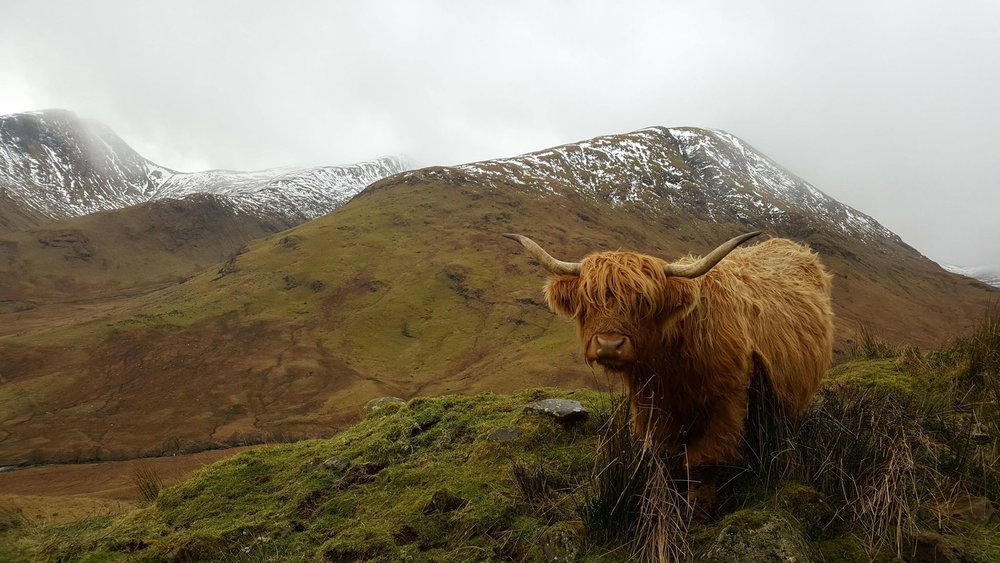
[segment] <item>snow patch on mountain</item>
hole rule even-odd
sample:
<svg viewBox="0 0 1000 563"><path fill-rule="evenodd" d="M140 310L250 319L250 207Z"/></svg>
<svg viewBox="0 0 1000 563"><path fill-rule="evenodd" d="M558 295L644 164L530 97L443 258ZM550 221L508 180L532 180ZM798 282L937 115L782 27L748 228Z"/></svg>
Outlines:
<svg viewBox="0 0 1000 563"><path fill-rule="evenodd" d="M399 158L387 157L351 165L302 168L281 168L250 172L218 170L190 173L178 172L151 162L134 151L109 128L95 121L81 119L71 112L60 110L43 111L0 116L0 192L40 215L54 219L77 216L167 198L178 198L201 193L216 195L239 211L270 216L279 215L293 222L309 220L336 209L373 182L406 169L406 163Z"/></svg>
<svg viewBox="0 0 1000 563"><path fill-rule="evenodd" d="M195 173L176 173L166 178L151 195L153 199L178 198L197 193L211 193L226 198L243 210L261 213L276 213L303 221L321 216L339 207L373 182L402 171L405 165L397 158L387 157L351 165L304 168L281 168L250 172L217 170Z"/></svg>
<svg viewBox="0 0 1000 563"><path fill-rule="evenodd" d="M867 215L837 201L786 170L735 136L723 131L693 128L652 127L626 134L605 136L509 158L498 159L433 170L428 174L473 174L480 183L495 188L506 186L565 196L581 195L619 205L632 205L659 212L666 206L678 206L713 220L735 220L758 226L796 223L806 229L817 220L847 235L861 239L900 242L899 237Z"/></svg>
<svg viewBox="0 0 1000 563"><path fill-rule="evenodd" d="M573 192L593 197L607 199L616 204L630 203L653 204L655 199L671 198L662 190L678 190L685 174L671 163L669 153L664 151L656 134L650 130L625 135L604 136L577 143L555 147L512 158L498 159L456 166L455 170L471 172L495 185L504 184L556 194Z"/></svg>
<svg viewBox="0 0 1000 563"><path fill-rule="evenodd" d="M976 266L966 267L958 266L942 262L938 264L946 270L953 273L976 279L994 287L1000 288L1000 267L990 266Z"/></svg>
<svg viewBox="0 0 1000 563"><path fill-rule="evenodd" d="M731 203L733 208L752 207L777 221L784 213L793 212L820 219L847 235L888 239L900 242L896 235L869 216L834 199L800 178L789 172L737 137L724 131L689 128L677 128L668 130L679 142L685 161L701 175L703 181L715 192Z"/></svg>
<svg viewBox="0 0 1000 563"><path fill-rule="evenodd" d="M80 119L72 113L59 110L0 116L0 190L29 209L44 216L55 218L74 216L136 204L147 200L146 191L154 186L149 174L148 162L129 147L108 128L98 122Z"/></svg>

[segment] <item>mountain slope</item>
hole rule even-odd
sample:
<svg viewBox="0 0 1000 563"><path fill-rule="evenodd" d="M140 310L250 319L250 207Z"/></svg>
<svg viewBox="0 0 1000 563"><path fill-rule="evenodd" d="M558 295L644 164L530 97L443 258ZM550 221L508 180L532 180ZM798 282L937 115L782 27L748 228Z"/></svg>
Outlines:
<svg viewBox="0 0 1000 563"><path fill-rule="evenodd" d="M992 293L987 286L944 271L863 214L837 203L789 174L773 171L764 157L718 131L655 129L595 139L515 158L402 173L377 182L333 213L252 244L230 261L163 290L110 304L78 307L64 317L46 307L6 314L0 327L0 363L6 383L0 389L0 463L121 457L247 442L270 436L326 435L351 420L370 397L516 390L541 385L569 387L606 385L607 381L582 363L572 324L547 312L539 290L546 275L500 232L528 233L560 258L575 259L593 250L626 248L666 257L706 252L730 236L753 229L806 241L819 251L834 274L839 344L846 344L861 321L898 342L932 345L975 324Z"/></svg>
<svg viewBox="0 0 1000 563"><path fill-rule="evenodd" d="M69 217L136 204L146 200L146 194L154 188L160 171L134 151L107 127L95 121L81 119L71 112L60 110L44 111L0 116L0 185L10 198L21 202L23 206L42 216L53 218Z"/></svg>
<svg viewBox="0 0 1000 563"><path fill-rule="evenodd" d="M42 303L62 303L67 300L92 299L123 293L127 294L147 290L151 286L173 283L226 259L248 241L291 227L281 214L267 221L264 214L240 213L219 196L196 194L179 199L163 199L118 209L48 223L39 227L0 235L0 309L32 308Z"/></svg>
<svg viewBox="0 0 1000 563"><path fill-rule="evenodd" d="M6 188L0 187L0 233L4 233L28 228L39 225L47 220L45 216L31 209L13 196L9 194Z"/></svg>
<svg viewBox="0 0 1000 563"><path fill-rule="evenodd" d="M258 213L271 220L276 214L284 215L283 221L298 223L331 211L375 180L403 170L404 164L397 158L383 158L353 165L278 169L250 172L212 170L194 173L180 173L158 165L142 157L106 126L96 121L83 119L65 110L43 111L0 116L0 233L37 225L47 220L67 218L124 207L148 201L204 193L218 196L242 213ZM7 217L15 214L7 208L17 208L18 221Z"/></svg>
<svg viewBox="0 0 1000 563"><path fill-rule="evenodd" d="M898 245L902 242L897 236L870 217L833 199L785 170L738 138L726 132L702 129L654 127L624 135L610 135L513 158L462 165L448 171L473 174L490 186L531 189L563 196L580 195L619 206L630 205L661 215L675 208L702 219L774 225L785 230L816 230L818 226L869 242Z"/></svg>

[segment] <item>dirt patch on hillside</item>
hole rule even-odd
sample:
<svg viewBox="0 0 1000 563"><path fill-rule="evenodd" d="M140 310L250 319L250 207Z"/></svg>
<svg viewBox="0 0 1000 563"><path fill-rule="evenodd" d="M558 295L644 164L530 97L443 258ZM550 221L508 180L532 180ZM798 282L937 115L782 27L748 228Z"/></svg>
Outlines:
<svg viewBox="0 0 1000 563"><path fill-rule="evenodd" d="M139 499L138 492L132 482L132 477L136 469L142 467L152 468L162 479L165 486L184 480L200 468L256 446L248 446L200 452L195 454L97 463L52 465L0 472L0 497L9 500L13 497L82 497L126 501L135 501Z"/></svg>

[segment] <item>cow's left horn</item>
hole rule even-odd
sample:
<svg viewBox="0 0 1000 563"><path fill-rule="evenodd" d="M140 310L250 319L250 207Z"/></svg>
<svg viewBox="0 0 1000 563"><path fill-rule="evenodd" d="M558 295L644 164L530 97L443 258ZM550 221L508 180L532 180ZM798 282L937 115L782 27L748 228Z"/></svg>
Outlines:
<svg viewBox="0 0 1000 563"><path fill-rule="evenodd" d="M731 252L741 244L761 234L760 230L735 237L727 241L705 256L693 264L687 265L667 264L664 268L664 273L668 276L691 278L696 278L706 273Z"/></svg>
<svg viewBox="0 0 1000 563"><path fill-rule="evenodd" d="M566 262L558 260L550 255L536 243L529 238L519 234L505 233L502 236L519 242L533 257L539 261L542 266L552 274L561 275L579 275L581 267L580 262Z"/></svg>

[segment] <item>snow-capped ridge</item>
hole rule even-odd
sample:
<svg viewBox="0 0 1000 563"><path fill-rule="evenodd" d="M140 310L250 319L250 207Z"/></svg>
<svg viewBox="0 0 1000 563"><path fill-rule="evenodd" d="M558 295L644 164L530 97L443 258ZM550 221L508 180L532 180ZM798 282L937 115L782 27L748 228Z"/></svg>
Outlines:
<svg viewBox="0 0 1000 563"><path fill-rule="evenodd" d="M941 267L950 272L978 280L994 287L1000 288L1000 267L992 266L972 266L966 267L954 265L943 262L937 262Z"/></svg>
<svg viewBox="0 0 1000 563"><path fill-rule="evenodd" d="M737 137L725 131L687 127L674 128L655 126L620 135L609 135L512 157L464 164L445 170L474 175L489 187L509 186L556 195L579 195L620 205L633 205L655 211L676 205L711 220L731 219L761 225L822 222L845 235L866 240L884 240L901 243L899 237L869 216L834 199L785 169Z"/></svg>
<svg viewBox="0 0 1000 563"><path fill-rule="evenodd" d="M133 150L106 125L79 117L67 110L44 110L0 116L0 192L32 213L53 219L65 218L124 207L165 198L179 198L198 193L214 194L241 212L279 216L296 223L314 218L336 209L373 182L404 170L407 163L398 157L384 157L359 163L339 166L287 167L247 172L220 170L185 173L153 163Z"/></svg>

